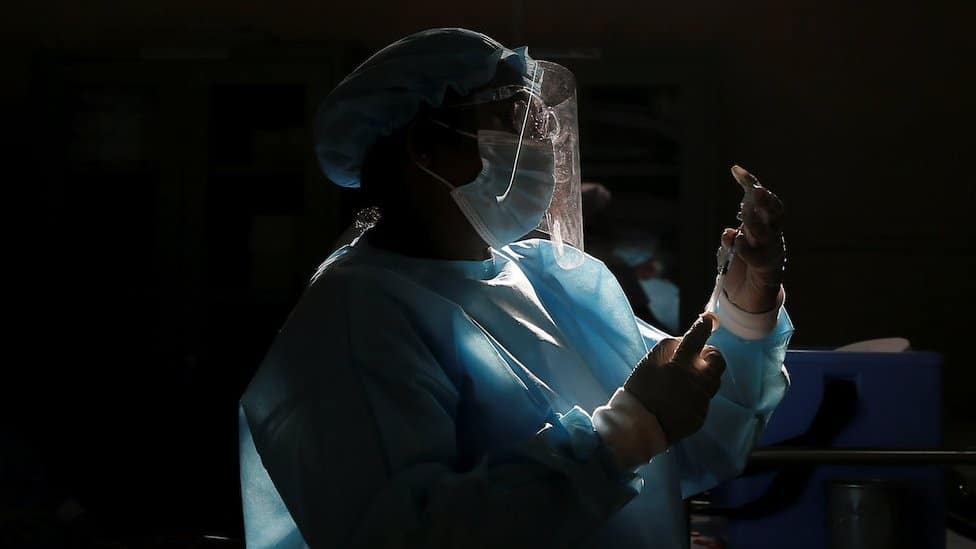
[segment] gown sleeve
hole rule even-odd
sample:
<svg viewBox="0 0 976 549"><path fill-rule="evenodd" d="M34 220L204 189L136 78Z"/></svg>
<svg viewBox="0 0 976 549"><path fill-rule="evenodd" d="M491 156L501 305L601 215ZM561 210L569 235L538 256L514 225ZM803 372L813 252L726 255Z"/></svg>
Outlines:
<svg viewBox="0 0 976 549"><path fill-rule="evenodd" d="M704 425L698 432L680 441L671 447L678 465L682 496L687 497L708 490L723 481L737 476L744 468L749 454L761 436L772 413L783 397L789 384L789 376L783 363L793 327L785 307L780 306L771 330L758 339L749 339L733 333L722 323L707 342L720 350L727 363L718 394L711 400ZM641 332L650 348L659 338L660 332L642 324ZM722 306L731 307L727 301L721 300L718 307L718 315L722 318Z"/></svg>
<svg viewBox="0 0 976 549"><path fill-rule="evenodd" d="M724 298L719 300L717 312L722 322L708 341L721 351L727 363L718 394L712 399L704 426L695 434L678 442L669 449L677 462L682 493L686 496L701 492L740 473L755 443L760 437L771 414L785 393L790 380L783 363L793 327L785 308L762 315L761 322L749 322L751 314L733 314L733 306ZM603 263L588 256L582 265L569 271L556 266L549 241L533 240L512 244L505 252L520 264L533 280L546 306L562 329L590 356L594 371L611 393L622 384L644 354L668 334L635 317L619 284Z"/></svg>

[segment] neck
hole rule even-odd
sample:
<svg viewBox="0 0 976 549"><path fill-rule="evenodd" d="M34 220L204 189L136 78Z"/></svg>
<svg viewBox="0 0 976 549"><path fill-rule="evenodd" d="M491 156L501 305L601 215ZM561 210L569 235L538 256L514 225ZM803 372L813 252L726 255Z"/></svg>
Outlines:
<svg viewBox="0 0 976 549"><path fill-rule="evenodd" d="M492 257L489 248L468 225L462 231L448 226L438 227L431 227L417 223L416 220L405 221L394 216L384 215L374 228L369 230L366 235L370 244L376 247L411 257L445 260L484 260Z"/></svg>

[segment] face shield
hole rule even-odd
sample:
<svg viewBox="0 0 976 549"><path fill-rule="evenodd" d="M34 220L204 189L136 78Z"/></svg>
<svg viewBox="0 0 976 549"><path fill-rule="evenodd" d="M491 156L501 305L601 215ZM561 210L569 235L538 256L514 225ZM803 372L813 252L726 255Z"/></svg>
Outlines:
<svg viewBox="0 0 976 549"><path fill-rule="evenodd" d="M444 106L449 110L464 108L466 120L452 120L450 125L465 135L476 137L475 133L460 130L459 126L474 129L481 133L496 132L513 136L514 153L502 178L503 185L494 189L493 198L499 206L519 195L520 180L524 186L530 180L539 180L539 150L551 151L552 163L545 168L550 174L545 175L554 182L552 195L535 229L549 236L557 264L564 269L573 269L583 262L583 230L580 187L579 144L575 79L569 70L555 63L536 61L529 66L529 74L515 83L496 85Z"/></svg>
<svg viewBox="0 0 976 549"><path fill-rule="evenodd" d="M584 247L580 184L581 186L577 103L575 78L569 70L555 63L539 62L540 78L540 94L542 103L546 106L545 111L538 117L541 128L551 138L554 154L554 173L555 187L551 204L541 220L538 230L550 236L558 264L566 270L582 265Z"/></svg>

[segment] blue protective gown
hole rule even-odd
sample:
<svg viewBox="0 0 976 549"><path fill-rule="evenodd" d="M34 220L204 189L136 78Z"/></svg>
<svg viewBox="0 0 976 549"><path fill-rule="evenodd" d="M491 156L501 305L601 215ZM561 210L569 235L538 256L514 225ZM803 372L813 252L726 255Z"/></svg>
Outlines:
<svg viewBox="0 0 976 549"><path fill-rule="evenodd" d="M688 546L688 535L681 500L737 473L789 383L782 363L793 326L783 309L771 335L749 342L719 327L709 341L724 353L728 366L719 394L712 400L705 427L633 473L615 469L586 412L605 403L647 351L666 334L636 319L617 281L601 262L591 257L573 271L557 267L548 240L513 243L485 261L443 261L411 258L376 249L362 240L335 252L324 264L285 324L241 401L241 480L248 547L556 547L674 548Z"/></svg>

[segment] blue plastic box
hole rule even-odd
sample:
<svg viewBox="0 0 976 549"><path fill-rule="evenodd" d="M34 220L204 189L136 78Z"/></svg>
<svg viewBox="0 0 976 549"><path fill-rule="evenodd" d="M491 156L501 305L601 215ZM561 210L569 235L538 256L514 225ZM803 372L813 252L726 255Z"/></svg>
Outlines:
<svg viewBox="0 0 976 549"><path fill-rule="evenodd" d="M824 400L825 386L836 399L838 384L845 388L845 401L850 402L849 394L856 394L853 407L848 407L849 422L825 445L830 447L937 448L942 444L941 427L942 355L926 352L880 353L859 353L824 351L788 351L786 361L791 379L791 387L772 417L759 446L775 445L794 438L808 431ZM937 467L845 466L823 465L810 469L798 484L799 497L781 508L774 506L761 516L731 518L726 526L729 549L822 549L827 547L825 483L830 480L884 479L897 480L910 494L912 528L918 536L912 545L921 548L945 548L945 509L941 469ZM724 484L712 492L712 501L719 506L735 509L756 500L768 490L776 477L785 473L780 469L742 477Z"/></svg>

